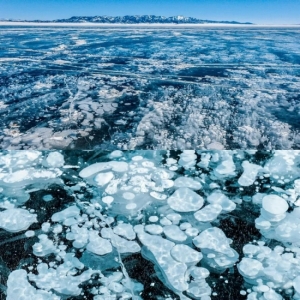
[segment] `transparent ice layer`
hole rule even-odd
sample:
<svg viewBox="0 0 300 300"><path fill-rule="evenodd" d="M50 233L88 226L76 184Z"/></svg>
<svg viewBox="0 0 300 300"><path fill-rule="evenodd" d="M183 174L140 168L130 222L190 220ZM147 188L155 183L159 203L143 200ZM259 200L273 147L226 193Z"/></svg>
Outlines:
<svg viewBox="0 0 300 300"><path fill-rule="evenodd" d="M109 150L146 149L300 149L300 94L300 32L298 28L128 28L42 28L6 27L0 34L0 44L6 46L0 48L0 149L99 149ZM252 177L240 179L245 184L250 184L255 172L254 168Z"/></svg>
<svg viewBox="0 0 300 300"><path fill-rule="evenodd" d="M6 150L0 152L0 272L0 296L9 300L24 299L196 299L206 300L211 299L300 299L300 151L246 151L240 150L164 151L68 151Z"/></svg>

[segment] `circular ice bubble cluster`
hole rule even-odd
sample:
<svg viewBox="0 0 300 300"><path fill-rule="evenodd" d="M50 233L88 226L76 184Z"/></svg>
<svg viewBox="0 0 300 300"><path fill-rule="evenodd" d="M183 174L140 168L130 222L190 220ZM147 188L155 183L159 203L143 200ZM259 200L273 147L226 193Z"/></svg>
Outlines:
<svg viewBox="0 0 300 300"><path fill-rule="evenodd" d="M284 247L280 246L276 246L273 250L269 247L265 246L263 242L258 242L257 245L253 244L246 244L243 249L244 256L237 266L240 273L244 278L247 283L253 285L250 299L262 299L258 297L263 296L267 299L281 299L283 298L274 291L284 291L288 296L293 288L295 292L293 299L299 299L300 295L299 286L300 270L299 266L300 262L299 253L299 248L295 247L286 252Z"/></svg>

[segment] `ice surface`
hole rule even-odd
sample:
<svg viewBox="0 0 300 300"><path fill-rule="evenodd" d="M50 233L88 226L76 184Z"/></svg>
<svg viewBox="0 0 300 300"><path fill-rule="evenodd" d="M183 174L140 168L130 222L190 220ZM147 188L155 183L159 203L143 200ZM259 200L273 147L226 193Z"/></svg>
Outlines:
<svg viewBox="0 0 300 300"><path fill-rule="evenodd" d="M181 28L175 32L173 28L133 28L119 29L107 27L104 31L97 28L76 28L76 40L72 28L48 28L47 34L42 27L28 29L22 27L6 29L0 40L1 44L7 45L1 55L0 114L0 141L2 149L122 149L217 149L295 149L299 147L299 110L298 95L299 85L298 28L251 28L231 27L198 29L194 28ZM228 160L222 167L225 172L230 170Z"/></svg>

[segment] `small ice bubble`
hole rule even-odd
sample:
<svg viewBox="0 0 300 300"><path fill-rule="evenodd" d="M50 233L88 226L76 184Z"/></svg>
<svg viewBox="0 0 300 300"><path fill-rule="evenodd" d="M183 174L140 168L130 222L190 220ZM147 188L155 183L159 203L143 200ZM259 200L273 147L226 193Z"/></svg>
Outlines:
<svg viewBox="0 0 300 300"><path fill-rule="evenodd" d="M135 198L135 194L134 194L130 192L124 192L126 193L122 193L124 194L122 195L124 199L129 200L131 200Z"/></svg>
<svg viewBox="0 0 300 300"><path fill-rule="evenodd" d="M64 164L65 163L64 158L62 154L58 152L51 152L46 159L46 162L49 167L56 168L62 167Z"/></svg>
<svg viewBox="0 0 300 300"><path fill-rule="evenodd" d="M150 222L154 222L153 223L158 221L160 219L156 216L150 216L149 219Z"/></svg>
<svg viewBox="0 0 300 300"><path fill-rule="evenodd" d="M149 232L148 233L157 235L163 233L163 230L162 226L154 224L149 224L151 225L146 225L145 227L145 231Z"/></svg>
<svg viewBox="0 0 300 300"><path fill-rule="evenodd" d="M126 205L126 209L128 210L135 209L137 206L138 205L134 203L130 203Z"/></svg>
<svg viewBox="0 0 300 300"><path fill-rule="evenodd" d="M133 158L132 156L132 161L138 161L143 160L143 157L141 156L134 156Z"/></svg>
<svg viewBox="0 0 300 300"><path fill-rule="evenodd" d="M25 232L25 236L28 237L32 237L36 234L35 233L33 230L29 230Z"/></svg>
<svg viewBox="0 0 300 300"><path fill-rule="evenodd" d="M49 194L48 195L44 195L42 199L46 202L48 202L52 200L53 200L53 196Z"/></svg>
<svg viewBox="0 0 300 300"><path fill-rule="evenodd" d="M102 202L107 203L105 204L110 205L114 200L115 199L111 196L106 196L102 198Z"/></svg>
<svg viewBox="0 0 300 300"><path fill-rule="evenodd" d="M103 172L105 173L100 173L94 178L96 179L94 179L98 186L103 186L107 184L114 178L114 174L111 172Z"/></svg>

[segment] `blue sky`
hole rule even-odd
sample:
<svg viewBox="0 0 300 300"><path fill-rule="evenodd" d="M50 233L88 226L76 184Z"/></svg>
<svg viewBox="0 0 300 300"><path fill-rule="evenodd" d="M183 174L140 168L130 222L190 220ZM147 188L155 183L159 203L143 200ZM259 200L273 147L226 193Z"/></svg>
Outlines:
<svg viewBox="0 0 300 300"><path fill-rule="evenodd" d="M168 16L181 15L195 17L203 19L222 20L248 21L261 24L300 24L300 0L0 0L0 18L27 19L47 19L68 18L72 16L80 16L109 15L113 16L131 14L151 14Z"/></svg>

